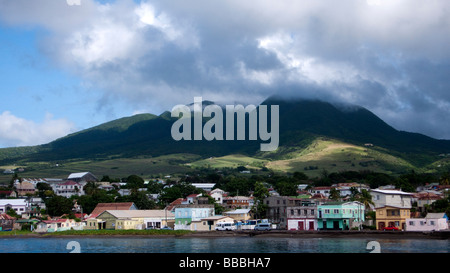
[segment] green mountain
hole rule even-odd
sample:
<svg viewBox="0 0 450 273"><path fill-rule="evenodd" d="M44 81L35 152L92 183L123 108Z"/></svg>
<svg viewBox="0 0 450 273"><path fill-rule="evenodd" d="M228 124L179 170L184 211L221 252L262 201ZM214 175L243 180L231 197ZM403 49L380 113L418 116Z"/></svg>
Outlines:
<svg viewBox="0 0 450 273"><path fill-rule="evenodd" d="M219 141L193 141L176 141L172 139L171 128L176 119L170 117L170 112L166 112L158 116L147 114L141 114L116 120L63 137L47 144L33 147L27 147L0 149L0 159L4 164L21 161L39 162L75 159L128 158L139 156L157 156L182 153L199 155L205 158L239 154L270 160L283 160L295 157L298 152L309 147L318 138L335 140L359 146L369 143L380 152L401 158L417 166L429 164L439 159L439 154L450 152L450 141L434 139L421 134L405 132L394 129L368 110L357 106L341 105L315 100L288 100L272 97L261 103L265 105L279 105L280 114L279 118L280 142L278 150L271 152L260 152L260 146L261 140Z"/></svg>

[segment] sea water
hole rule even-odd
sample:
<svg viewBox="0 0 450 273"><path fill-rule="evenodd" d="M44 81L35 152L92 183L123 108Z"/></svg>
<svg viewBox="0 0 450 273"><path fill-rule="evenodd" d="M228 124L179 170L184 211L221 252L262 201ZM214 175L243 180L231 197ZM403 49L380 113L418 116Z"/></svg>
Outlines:
<svg viewBox="0 0 450 273"><path fill-rule="evenodd" d="M81 237L59 238L0 238L0 253L69 253L73 252L84 253L369 253L375 251L382 253L450 253L450 240L426 239L385 239L339 238L275 238L240 237L202 238L173 238L113 237L103 238Z"/></svg>

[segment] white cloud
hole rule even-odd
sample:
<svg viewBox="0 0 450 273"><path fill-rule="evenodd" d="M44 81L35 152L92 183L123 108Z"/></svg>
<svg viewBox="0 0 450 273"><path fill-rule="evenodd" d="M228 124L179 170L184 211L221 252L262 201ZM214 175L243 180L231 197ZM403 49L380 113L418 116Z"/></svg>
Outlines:
<svg viewBox="0 0 450 273"><path fill-rule="evenodd" d="M64 1L0 0L0 20L13 25L40 25L51 32L41 40L41 50L59 64L105 92L103 98L111 98L127 102L139 110L160 106L159 110L170 109L174 105L188 102L195 96L226 101L249 100L250 104L273 94L295 94L347 101L376 111L390 123L397 124L402 128L414 128L417 118L413 111L424 113L422 117L449 116L450 112L446 107L435 107L429 103L417 103L417 93L426 93L430 101L449 103L447 76L450 65L450 16L450 0L373 0L311 1L290 0L253 2L233 0L221 1L197 0L185 1L161 0L147 1L117 0L106 5L92 0L83 0L81 6L67 6ZM450 137L450 131L442 132L445 124L429 123L426 133L436 132L434 136Z"/></svg>
<svg viewBox="0 0 450 273"><path fill-rule="evenodd" d="M41 123L38 123L18 117L8 111L4 111L0 116L0 146L3 147L26 146L44 144L66 135L75 131L75 127L73 123L64 119L54 119L51 114L47 113L44 119Z"/></svg>

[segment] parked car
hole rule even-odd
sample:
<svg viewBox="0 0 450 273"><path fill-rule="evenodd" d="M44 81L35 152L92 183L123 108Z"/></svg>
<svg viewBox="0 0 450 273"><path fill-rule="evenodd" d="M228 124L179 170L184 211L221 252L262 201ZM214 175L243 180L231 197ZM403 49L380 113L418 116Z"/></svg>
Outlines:
<svg viewBox="0 0 450 273"><path fill-rule="evenodd" d="M271 224L269 223L259 223L255 226L254 230L257 231L270 231L271 229Z"/></svg>
<svg viewBox="0 0 450 273"><path fill-rule="evenodd" d="M394 231L398 231L399 229L399 228L394 226L391 226L387 227L383 227L385 228L382 230L386 231L390 231L388 230Z"/></svg>
<svg viewBox="0 0 450 273"><path fill-rule="evenodd" d="M167 226L165 226L160 229L162 230L172 230L172 228Z"/></svg>

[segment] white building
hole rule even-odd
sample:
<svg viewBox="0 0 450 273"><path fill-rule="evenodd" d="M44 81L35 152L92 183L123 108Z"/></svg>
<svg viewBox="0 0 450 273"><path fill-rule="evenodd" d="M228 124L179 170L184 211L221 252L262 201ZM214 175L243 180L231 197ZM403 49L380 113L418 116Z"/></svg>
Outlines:
<svg viewBox="0 0 450 273"><path fill-rule="evenodd" d="M404 192L399 190L386 190L374 189L369 191L372 196L372 200L375 204L375 208L378 208L386 206L390 206L400 208L411 208L412 204L411 199L412 201L413 194Z"/></svg>
<svg viewBox="0 0 450 273"><path fill-rule="evenodd" d="M78 183L70 180L63 183L55 184L53 186L53 190L56 195L62 196L68 198L69 198L74 195L76 195L81 196L85 194L83 188L85 184L86 183Z"/></svg>
<svg viewBox="0 0 450 273"><path fill-rule="evenodd" d="M448 218L445 213L428 213L426 217L424 218L411 218L406 220L406 231L434 231L445 230L449 229L448 220Z"/></svg>
<svg viewBox="0 0 450 273"><path fill-rule="evenodd" d="M225 193L224 191L218 188L215 189L210 192L210 196L217 202L215 203L222 204L223 202L223 196Z"/></svg>
<svg viewBox="0 0 450 273"><path fill-rule="evenodd" d="M0 214L2 213L6 213L11 209L15 211L17 215L22 215L22 213L26 213L28 206L28 202L27 204L26 199L0 199Z"/></svg>
<svg viewBox="0 0 450 273"><path fill-rule="evenodd" d="M369 191L370 189L371 188L367 185L359 183L339 183L331 186L340 192L340 196L342 197L349 196L352 194L352 188L356 189L360 193L363 189Z"/></svg>
<svg viewBox="0 0 450 273"><path fill-rule="evenodd" d="M325 186L321 186L319 187L315 187L310 189L309 191L312 195L316 194L320 194L326 197L327 198L329 198L331 189L331 187Z"/></svg>

